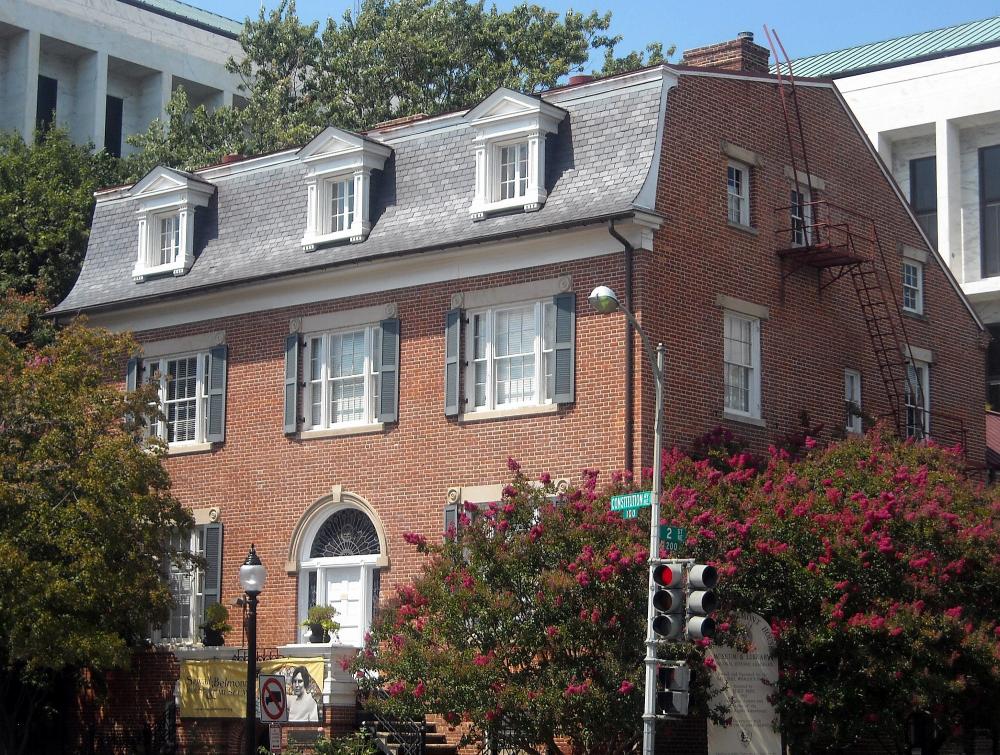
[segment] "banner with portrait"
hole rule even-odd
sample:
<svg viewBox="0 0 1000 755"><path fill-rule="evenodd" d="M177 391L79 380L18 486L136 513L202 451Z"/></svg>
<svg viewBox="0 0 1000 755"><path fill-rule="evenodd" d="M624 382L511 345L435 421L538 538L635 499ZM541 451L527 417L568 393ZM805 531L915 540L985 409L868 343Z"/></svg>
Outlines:
<svg viewBox="0 0 1000 755"><path fill-rule="evenodd" d="M246 662L216 659L182 661L179 681L180 693L180 717L185 718L244 718L246 709ZM310 657L302 658L287 657L259 663L260 673L285 676L290 722L317 722L321 720L325 665L323 657Z"/></svg>

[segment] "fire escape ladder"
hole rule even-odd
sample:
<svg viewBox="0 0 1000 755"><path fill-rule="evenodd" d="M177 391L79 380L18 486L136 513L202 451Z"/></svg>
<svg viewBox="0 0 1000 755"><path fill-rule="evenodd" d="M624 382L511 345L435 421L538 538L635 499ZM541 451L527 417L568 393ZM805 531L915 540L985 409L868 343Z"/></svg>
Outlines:
<svg viewBox="0 0 1000 755"><path fill-rule="evenodd" d="M796 191L800 197L804 194L812 200L814 195L798 95L791 62L776 31L769 30L765 24L764 31L775 58L775 69L778 89L789 147L791 165ZM803 193L803 185L807 191Z"/></svg>
<svg viewBox="0 0 1000 755"><path fill-rule="evenodd" d="M899 344L892 310L885 294L878 268L873 260L866 260L850 268L850 273L867 330L869 334L880 377L883 384L891 411L888 416L892 418L893 425L902 438L905 432L903 407L907 393L906 385L908 365Z"/></svg>

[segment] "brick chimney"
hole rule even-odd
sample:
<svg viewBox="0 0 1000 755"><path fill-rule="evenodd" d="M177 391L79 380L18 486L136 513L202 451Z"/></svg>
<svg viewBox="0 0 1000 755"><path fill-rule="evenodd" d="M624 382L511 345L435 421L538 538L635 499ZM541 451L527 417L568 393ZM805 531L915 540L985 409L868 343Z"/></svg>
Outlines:
<svg viewBox="0 0 1000 755"><path fill-rule="evenodd" d="M761 73L769 73L769 50L755 43L753 32L744 31L739 33L735 40L688 50L683 53L682 65Z"/></svg>

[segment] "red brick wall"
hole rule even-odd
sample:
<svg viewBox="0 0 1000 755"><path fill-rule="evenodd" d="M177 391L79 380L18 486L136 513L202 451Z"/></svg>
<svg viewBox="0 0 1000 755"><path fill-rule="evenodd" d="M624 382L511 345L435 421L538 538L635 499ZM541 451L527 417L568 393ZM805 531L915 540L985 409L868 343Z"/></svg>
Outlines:
<svg viewBox="0 0 1000 755"><path fill-rule="evenodd" d="M239 316L137 334L146 341L224 329L229 349L226 442L211 452L168 459L176 495L189 507L219 506L225 526L222 601L229 605L240 593L237 571L252 541L270 573L258 614L262 647L296 640L296 577L284 573L291 534L308 507L336 484L370 502L387 528L390 565L381 582L384 597L417 573L421 559L400 538L405 531L440 532L447 487L503 482L508 454L518 458L531 473L546 471L577 480L580 468L618 469L623 459L622 317L591 314L585 298L594 285L606 284L623 293L623 257L618 255L359 297ZM635 289L637 310L652 339L667 344L666 441L686 446L695 435L723 423L761 447L776 434L796 429L802 409L831 429L843 424L843 369L862 370L865 409L876 415L887 409L868 337L849 278L819 291L816 272L802 271L789 278L782 300L773 207L788 205L788 147L777 92L772 82L684 76L669 96L657 205L667 219L649 251L636 254ZM548 278L571 274L577 298L576 402L555 414L462 424L443 416L443 319L455 292ZM398 302L402 341L399 421L380 434L305 440L286 437L282 431L283 345L290 318L392 301ZM817 197L873 215L894 286L899 287L900 243L921 247L921 238L830 90L800 90L812 173L827 183ZM906 318L911 342L936 354L931 373L932 409L964 415L970 434L970 459L982 460L982 353L978 328L935 261L925 265L925 318ZM761 326L763 428L723 420L723 313L714 302L719 293L769 307L771 317ZM756 233L730 227L726 219L726 162L722 140L756 152L762 161L752 174L752 220ZM636 379L642 397L636 427L636 463L651 464L653 393L643 352L636 350ZM683 727L675 733L695 751L704 751L703 734Z"/></svg>

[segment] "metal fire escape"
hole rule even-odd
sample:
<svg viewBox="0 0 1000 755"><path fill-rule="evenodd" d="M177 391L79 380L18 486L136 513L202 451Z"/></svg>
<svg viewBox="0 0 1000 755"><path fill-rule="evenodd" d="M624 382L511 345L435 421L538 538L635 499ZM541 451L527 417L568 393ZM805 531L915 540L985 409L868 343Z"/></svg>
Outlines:
<svg viewBox="0 0 1000 755"><path fill-rule="evenodd" d="M765 26L764 30L776 60L775 71L788 142L794 189L790 194L790 205L776 210L778 220L776 233L781 270L781 295L784 299L786 280L798 271L809 268L816 270L820 290L849 275L854 287L891 411L882 418L891 421L900 437L925 438L932 419L934 439L944 443L965 445L966 433L962 419L927 410L923 388L910 355L905 322L874 219L827 201L817 201L808 159L801 111L791 63L777 34Z"/></svg>

